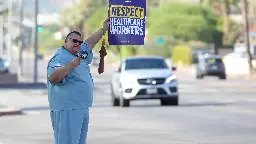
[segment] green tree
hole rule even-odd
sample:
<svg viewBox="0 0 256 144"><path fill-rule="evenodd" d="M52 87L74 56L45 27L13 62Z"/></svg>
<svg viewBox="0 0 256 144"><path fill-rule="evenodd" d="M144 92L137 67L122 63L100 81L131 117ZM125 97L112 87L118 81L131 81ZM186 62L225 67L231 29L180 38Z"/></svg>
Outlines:
<svg viewBox="0 0 256 144"><path fill-rule="evenodd" d="M44 54L46 54L50 53L55 49L61 47L64 41L64 38L63 38L60 40L56 40L55 37L55 32L53 32L48 29L44 29L44 31L40 33L39 34L39 53Z"/></svg>
<svg viewBox="0 0 256 144"><path fill-rule="evenodd" d="M177 45L179 46L175 46L172 50L173 55L172 58L174 64L190 65L192 61L192 57L191 48L184 45Z"/></svg>
<svg viewBox="0 0 256 144"><path fill-rule="evenodd" d="M80 0L79 3L73 4L75 5L71 7L63 10L61 13L61 22L63 26L68 26L72 28L73 29L79 30L84 35L88 35L88 33L87 29L83 29L87 27L87 21L95 11L96 10L99 8L106 6L106 4L107 4L105 0L99 0L95 1L91 0Z"/></svg>
<svg viewBox="0 0 256 144"><path fill-rule="evenodd" d="M153 40L157 37L155 36L173 37L177 41L184 42L192 40L200 40L209 43L213 42L214 40L212 33L216 30L217 20L216 22L216 17L210 9L206 7L201 7L198 5L193 5L178 3L167 3L160 6L160 7L150 14L147 21L149 26L149 38Z"/></svg>
<svg viewBox="0 0 256 144"><path fill-rule="evenodd" d="M215 14L223 19L222 22L222 27L223 35L222 39L224 47L231 44L229 42L233 40L230 40L230 32L232 33L233 32L231 28L230 30L230 26L234 24L232 23L230 23L229 15L231 12L231 8L238 8L238 3L241 1L239 0L205 0L200 0L200 3L203 4L207 5L212 6L215 12Z"/></svg>
<svg viewBox="0 0 256 144"><path fill-rule="evenodd" d="M161 1L162 0L147 0L147 4L148 8L152 8L157 7L160 5Z"/></svg>

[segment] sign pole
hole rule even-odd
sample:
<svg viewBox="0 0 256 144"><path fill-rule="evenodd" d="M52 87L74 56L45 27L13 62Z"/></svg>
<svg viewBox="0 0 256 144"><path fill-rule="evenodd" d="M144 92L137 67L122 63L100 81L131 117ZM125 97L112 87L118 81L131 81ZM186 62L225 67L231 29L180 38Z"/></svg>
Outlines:
<svg viewBox="0 0 256 144"><path fill-rule="evenodd" d="M35 44L34 49L34 83L37 83L38 73L38 28L37 30L38 26L38 20L37 22L38 11L38 0L35 0L35 42L34 46Z"/></svg>

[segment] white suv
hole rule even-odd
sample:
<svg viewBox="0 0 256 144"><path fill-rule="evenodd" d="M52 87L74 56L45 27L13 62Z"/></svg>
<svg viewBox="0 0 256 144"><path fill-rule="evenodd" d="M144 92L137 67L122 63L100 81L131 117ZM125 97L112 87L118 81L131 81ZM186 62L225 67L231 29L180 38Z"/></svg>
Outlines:
<svg viewBox="0 0 256 144"><path fill-rule="evenodd" d="M164 59L165 58L154 56L147 56L143 57L130 57L122 61L118 68L116 68L113 74L111 84L111 89L112 105L115 106L130 107L130 100L145 99L158 99L161 101L161 105L178 105L179 96L178 89L178 83L176 77L172 71L175 70L175 67L169 68Z"/></svg>

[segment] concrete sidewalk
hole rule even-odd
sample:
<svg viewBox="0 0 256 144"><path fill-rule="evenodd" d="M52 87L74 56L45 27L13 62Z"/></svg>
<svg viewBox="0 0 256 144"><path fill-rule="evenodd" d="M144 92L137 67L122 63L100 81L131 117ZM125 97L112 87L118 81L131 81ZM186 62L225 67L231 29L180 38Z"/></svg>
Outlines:
<svg viewBox="0 0 256 144"><path fill-rule="evenodd" d="M22 106L28 97L27 97L23 94L26 93L30 95L33 95L33 92L38 91L46 91L46 87L47 88L45 83L29 83L26 82L22 83L1 83L0 86L0 116L9 115L17 115L22 114L21 106Z"/></svg>
<svg viewBox="0 0 256 144"><path fill-rule="evenodd" d="M48 106L47 92L46 89L4 89L0 89L0 116L11 115L23 114L24 113L24 109L25 110L31 109L30 110L34 109L43 108L47 108Z"/></svg>

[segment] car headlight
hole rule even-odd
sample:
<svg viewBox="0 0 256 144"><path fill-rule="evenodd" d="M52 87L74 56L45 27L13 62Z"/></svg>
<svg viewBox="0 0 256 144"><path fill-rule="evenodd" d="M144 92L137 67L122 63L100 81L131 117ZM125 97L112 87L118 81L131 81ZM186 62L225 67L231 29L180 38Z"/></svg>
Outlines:
<svg viewBox="0 0 256 144"><path fill-rule="evenodd" d="M169 76L166 80L166 83L169 83L175 80L176 80L177 76L175 75L171 75L173 76Z"/></svg>

